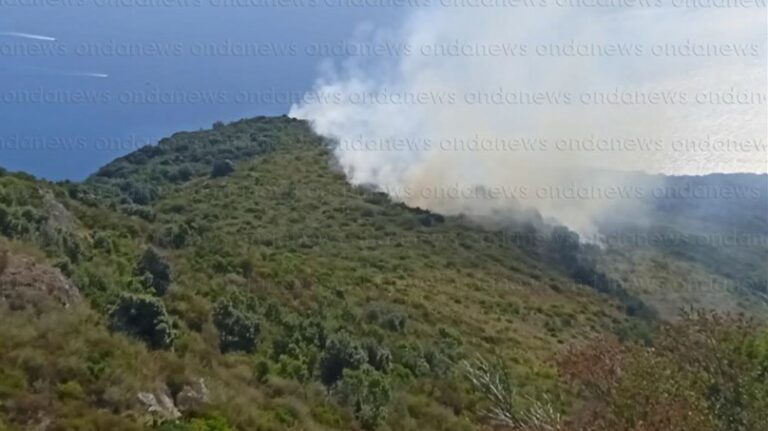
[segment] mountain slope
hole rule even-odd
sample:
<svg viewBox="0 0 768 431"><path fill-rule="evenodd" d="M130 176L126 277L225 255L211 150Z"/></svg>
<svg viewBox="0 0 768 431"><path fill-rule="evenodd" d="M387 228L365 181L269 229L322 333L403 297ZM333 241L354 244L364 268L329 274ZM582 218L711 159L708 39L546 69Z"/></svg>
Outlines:
<svg viewBox="0 0 768 431"><path fill-rule="evenodd" d="M152 428L152 420L175 418L176 411L147 404L149 399L169 399L184 416L176 426L194 428L197 419L210 427L217 421L237 429L350 429L388 426L392 429L471 429L483 421L473 407L478 401L461 375L459 361L477 354L498 356L511 365L524 391L534 394L555 384L551 367L542 363L565 344L628 322L618 303L570 280L547 263L530 257L502 234L486 231L459 218L447 218L391 202L386 195L349 186L335 169L328 146L302 122L285 118L256 118L196 133L181 133L106 166L84 183L55 185L16 175L2 176L3 206L9 210L4 233L14 254L22 247L37 249L72 280L90 304L37 316L33 309L4 313L9 335L2 344L1 419L15 430L47 423L54 429L71 429L77 423L113 429ZM210 394L201 410L182 410L178 395L202 377ZM20 354L36 357L44 374L21 365ZM212 176L213 165L231 164L235 171ZM47 204L59 208L45 217ZM329 399L324 388L334 388Z"/></svg>
<svg viewBox="0 0 768 431"><path fill-rule="evenodd" d="M423 430L463 430L493 428L486 415L487 401L467 377L465 364L479 356L500 361L518 390L508 401L525 405L547 393L555 410L568 410L577 400L559 380L552 359L566 348L613 332L625 339L646 339L648 328L654 326L653 313L635 294L655 298L633 284L632 270L676 279L682 272L641 266L641 252L657 258L659 250L606 249L579 243L577 235L560 226L534 226L513 222L489 229L463 217L447 217L398 204L382 193L349 185L336 167L329 145L300 120L259 117L197 132L180 133L108 164L83 183L52 184L20 174L0 175L0 247L16 260L32 256L68 277L84 298L80 305L43 312L31 302L28 307L0 305L5 330L0 340L0 428L21 429L303 430L360 429Z"/></svg>

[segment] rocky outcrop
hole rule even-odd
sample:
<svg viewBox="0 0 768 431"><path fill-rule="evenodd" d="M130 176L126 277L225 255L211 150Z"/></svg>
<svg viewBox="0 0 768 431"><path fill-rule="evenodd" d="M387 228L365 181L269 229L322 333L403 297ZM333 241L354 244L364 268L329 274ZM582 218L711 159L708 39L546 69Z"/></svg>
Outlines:
<svg viewBox="0 0 768 431"><path fill-rule="evenodd" d="M0 302L6 303L11 309L37 308L48 305L56 305L68 308L81 302L81 296L78 289L56 268L30 256L0 250Z"/></svg>
<svg viewBox="0 0 768 431"><path fill-rule="evenodd" d="M147 416L146 418L148 423L154 423L177 419L184 415L200 413L210 401L210 394L204 379L199 378L182 387L181 391L177 394L174 401L169 390L164 385L161 390L138 392L137 397Z"/></svg>
<svg viewBox="0 0 768 431"><path fill-rule="evenodd" d="M175 405L171 397L164 391L156 393L148 392L140 392L137 396L139 400L145 408L147 413L154 419L162 421L176 419L182 416L181 414Z"/></svg>
<svg viewBox="0 0 768 431"><path fill-rule="evenodd" d="M176 405L181 412L188 413L200 412L210 400L210 394L204 379L200 378L190 384L183 387L183 388L176 397Z"/></svg>

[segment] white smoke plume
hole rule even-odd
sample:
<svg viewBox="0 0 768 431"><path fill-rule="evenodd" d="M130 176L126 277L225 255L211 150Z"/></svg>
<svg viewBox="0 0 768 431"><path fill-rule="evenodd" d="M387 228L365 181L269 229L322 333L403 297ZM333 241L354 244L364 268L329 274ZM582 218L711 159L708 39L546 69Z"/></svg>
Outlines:
<svg viewBox="0 0 768 431"><path fill-rule="evenodd" d="M713 172L764 172L768 169L766 91L766 7L685 7L707 2L636 2L634 7L579 7L578 0L532 0L517 7L432 7L413 11L398 29L361 29L353 56L339 64L327 64L313 89L289 115L310 120L318 133L337 140L336 156L353 184L372 184L408 204L449 214L485 215L529 207L582 233L592 233L596 217L622 210L625 214L639 198L653 189L648 176L616 175L616 171L673 174L703 174Z"/></svg>

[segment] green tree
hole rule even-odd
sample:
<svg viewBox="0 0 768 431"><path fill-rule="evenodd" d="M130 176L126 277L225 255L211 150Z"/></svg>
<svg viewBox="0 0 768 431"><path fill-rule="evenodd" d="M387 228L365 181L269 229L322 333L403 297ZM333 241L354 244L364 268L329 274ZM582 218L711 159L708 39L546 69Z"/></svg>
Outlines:
<svg viewBox="0 0 768 431"><path fill-rule="evenodd" d="M250 353L254 351L258 337L260 333L260 325L256 316L245 311L237 309L230 300L220 300L215 306L213 312L213 321L219 333L220 348L223 353L235 351L240 351Z"/></svg>
<svg viewBox="0 0 768 431"><path fill-rule="evenodd" d="M145 295L137 295L123 294L109 314L110 329L128 334L145 342L153 349L166 349L171 347L175 336L171 319L162 301L157 298Z"/></svg>
<svg viewBox="0 0 768 431"><path fill-rule="evenodd" d="M320 360L320 373L322 382L328 386L330 386L338 381L342 376L345 369L358 369L367 363L368 359L368 355L364 349L346 333L341 333L336 336L331 338L326 345Z"/></svg>
<svg viewBox="0 0 768 431"><path fill-rule="evenodd" d="M348 369L343 371L343 377L338 386L336 393L343 403L353 409L355 416L360 422L363 428L367 430L372 430L376 428L386 419L388 411L388 405L391 399L391 391L389 383L385 375L366 365L358 370Z"/></svg>
<svg viewBox="0 0 768 431"><path fill-rule="evenodd" d="M392 356L390 351L373 340L367 340L362 344L367 354L367 358L368 364L378 371L387 373L390 370L392 361Z"/></svg>
<svg viewBox="0 0 768 431"><path fill-rule="evenodd" d="M219 160L214 163L212 168L211 175L212 178L216 178L228 176L234 172L235 168L233 162L226 160Z"/></svg>
<svg viewBox="0 0 768 431"><path fill-rule="evenodd" d="M172 277L170 265L160 253L152 247L148 247L141 257L136 267L135 274L140 277L144 286L153 290L157 296L163 296L168 290L170 286Z"/></svg>

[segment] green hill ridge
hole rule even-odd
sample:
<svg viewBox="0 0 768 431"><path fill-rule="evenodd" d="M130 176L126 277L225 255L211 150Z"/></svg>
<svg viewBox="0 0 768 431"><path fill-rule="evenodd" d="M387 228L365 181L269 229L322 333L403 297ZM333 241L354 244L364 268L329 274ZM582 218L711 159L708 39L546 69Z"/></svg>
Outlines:
<svg viewBox="0 0 768 431"><path fill-rule="evenodd" d="M638 281L638 271L656 278L655 286L671 286L683 273L705 281L716 277L729 287L711 298L726 309L762 314L760 268L754 263L765 251L759 241L743 258L734 247L727 256L757 273L757 284L748 286L735 275L706 265L721 258L708 248L659 249L604 248L583 243L565 227L516 224L490 229L461 216L449 217L397 203L378 191L349 185L336 166L330 145L304 122L286 117L257 117L196 132L182 132L112 162L81 183L49 183L23 174L1 173L0 186L0 275L24 261L47 277L66 281L47 284L49 295L20 296L22 282L6 283L0 290L3 333L0 339L0 429L101 430L331 430L335 429L474 430L501 426L487 408L502 402L535 413L545 398L550 419L579 408L581 392L562 380L557 358L569 350L606 336L630 343L649 343L661 321L653 298L679 297L675 292L658 293ZM500 402L477 386L478 377L516 384ZM507 429L539 430L526 412L505 425ZM61 294L74 285L81 300L62 305ZM747 229L760 230L764 224L758 217Z"/></svg>

